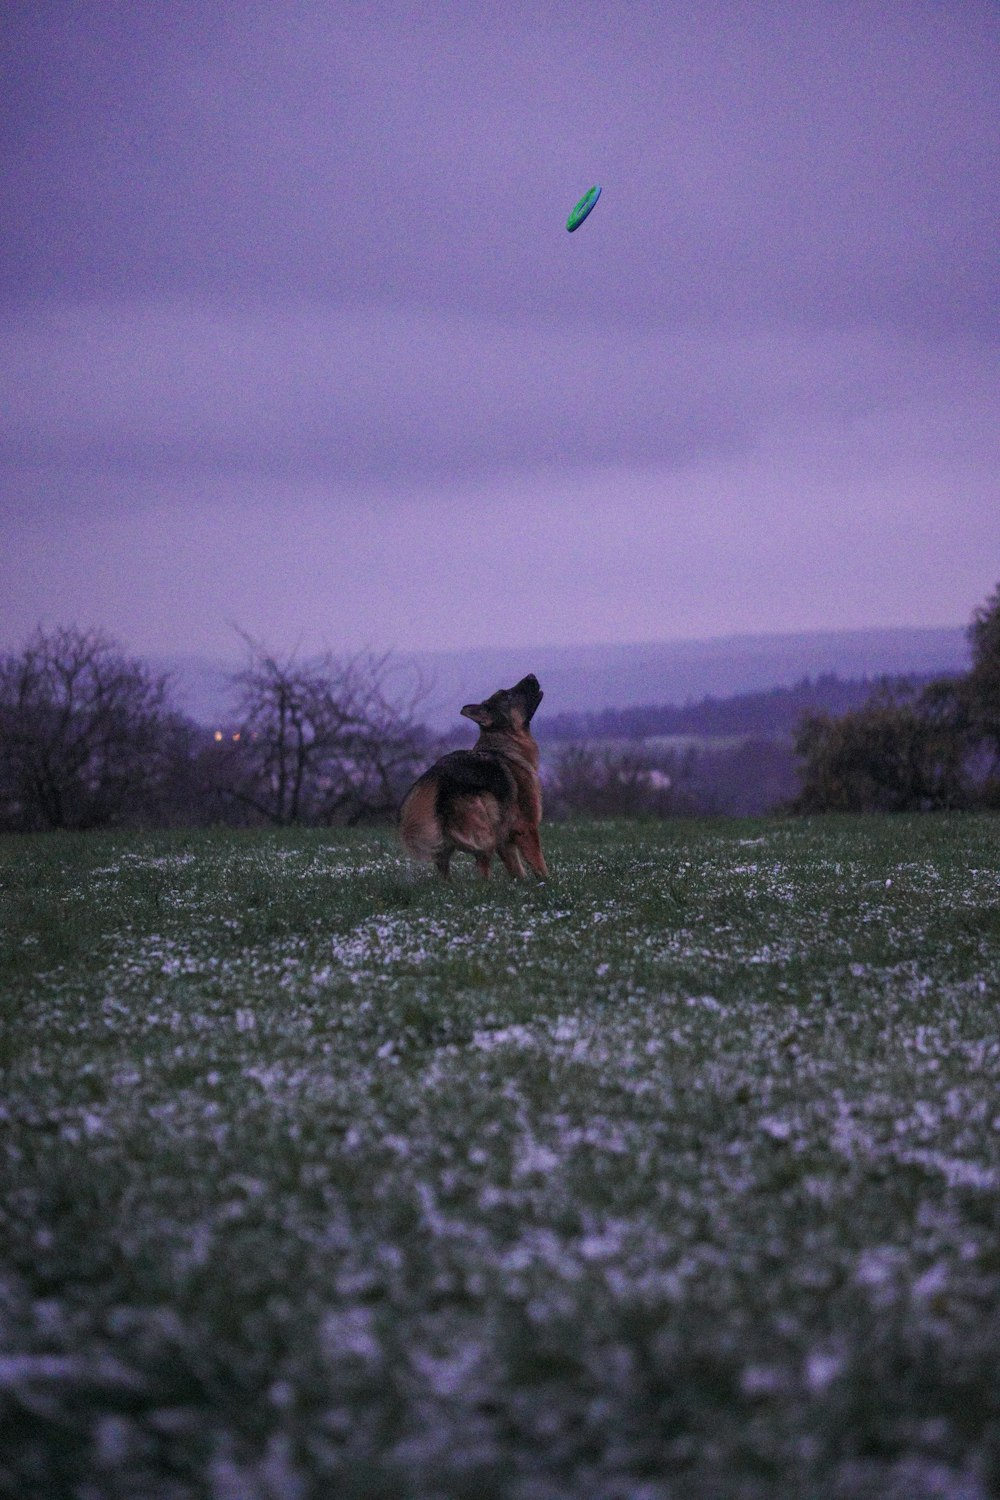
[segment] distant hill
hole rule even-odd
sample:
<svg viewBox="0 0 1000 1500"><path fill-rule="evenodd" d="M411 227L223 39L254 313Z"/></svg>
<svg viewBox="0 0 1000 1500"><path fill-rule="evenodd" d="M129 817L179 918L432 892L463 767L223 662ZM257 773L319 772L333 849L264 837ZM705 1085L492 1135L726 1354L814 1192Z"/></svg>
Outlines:
<svg viewBox="0 0 1000 1500"><path fill-rule="evenodd" d="M423 717L437 730L461 727L457 712L465 702L478 701L529 672L537 673L545 693L543 715L584 714L649 705L683 705L769 690L831 675L849 681L891 676L929 676L968 670L969 660L964 628L947 627L856 630L716 638L707 640L631 644L517 648L480 648L454 652L398 652L401 675L419 673L429 687ZM225 678L236 666L204 658L174 656L150 660L156 670L173 672L177 704L200 722L210 725L233 712Z"/></svg>
<svg viewBox="0 0 1000 1500"><path fill-rule="evenodd" d="M703 738L752 737L764 739L790 739L805 713L844 714L863 705L882 684L897 692L918 691L934 678L928 675L844 680L830 673L815 679L806 678L791 687L777 687L765 692L748 693L719 698L708 696L698 702L680 706L667 704L604 710L598 713L569 713L552 716L537 724L537 737L544 742L588 740L642 740L661 737L694 737Z"/></svg>
<svg viewBox="0 0 1000 1500"><path fill-rule="evenodd" d="M410 658L434 685L427 706L427 720L438 728L453 727L461 704L481 699L532 670L539 678L546 696L541 714L590 713L654 704L686 705L710 696L720 698L786 686L831 674L848 681L886 676L930 676L968 670L969 658L964 629L956 628L896 629L730 637L707 640L618 645L594 645L411 654Z"/></svg>

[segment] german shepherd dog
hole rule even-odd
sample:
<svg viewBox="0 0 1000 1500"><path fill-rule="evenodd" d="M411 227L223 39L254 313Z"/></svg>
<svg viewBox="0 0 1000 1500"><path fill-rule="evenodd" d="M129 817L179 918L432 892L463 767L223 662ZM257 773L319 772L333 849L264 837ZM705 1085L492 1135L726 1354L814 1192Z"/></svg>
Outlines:
<svg viewBox="0 0 1000 1500"><path fill-rule="evenodd" d="M447 753L420 776L407 793L400 810L400 834L404 847L415 858L434 862L441 878L448 879L451 856L456 850L474 855L480 875L488 879L495 854L513 879L527 876L526 863L540 880L549 876L540 844L541 791L538 773L539 750L528 726L543 696L537 678L530 673L509 689L500 689L482 703L465 705L459 712L479 725L480 735L473 749Z"/></svg>

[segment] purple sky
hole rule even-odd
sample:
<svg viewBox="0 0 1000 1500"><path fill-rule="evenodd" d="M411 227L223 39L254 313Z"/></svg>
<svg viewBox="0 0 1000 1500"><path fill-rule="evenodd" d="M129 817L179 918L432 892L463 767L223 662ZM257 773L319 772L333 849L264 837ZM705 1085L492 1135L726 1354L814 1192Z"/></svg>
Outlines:
<svg viewBox="0 0 1000 1500"><path fill-rule="evenodd" d="M1000 579L1000 385L997 230L1000 219L1000 10L994 0L923 3L718 3L355 3L7 0L0 32L4 163L0 301L0 648L16 647L39 621L102 626L139 652L237 653L233 621L276 648L439 647L644 640L867 625L964 623ZM565 215L594 181L605 191L590 220L570 237Z"/></svg>

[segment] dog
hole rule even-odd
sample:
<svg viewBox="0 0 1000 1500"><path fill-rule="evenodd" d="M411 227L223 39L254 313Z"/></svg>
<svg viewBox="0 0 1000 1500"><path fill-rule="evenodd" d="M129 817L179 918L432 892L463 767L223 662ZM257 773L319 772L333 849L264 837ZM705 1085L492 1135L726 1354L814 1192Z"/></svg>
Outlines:
<svg viewBox="0 0 1000 1500"><path fill-rule="evenodd" d="M407 793L401 805L399 831L405 850L417 860L433 861L441 878L448 880L451 856L457 851L473 855L481 877L490 878L492 857L497 856L512 879L527 877L526 864L540 881L549 877L538 834L542 810L538 746L528 726L543 697L537 678L530 673L509 689L500 689L482 703L465 705L459 712L479 725L480 735L473 749L447 753L420 776Z"/></svg>

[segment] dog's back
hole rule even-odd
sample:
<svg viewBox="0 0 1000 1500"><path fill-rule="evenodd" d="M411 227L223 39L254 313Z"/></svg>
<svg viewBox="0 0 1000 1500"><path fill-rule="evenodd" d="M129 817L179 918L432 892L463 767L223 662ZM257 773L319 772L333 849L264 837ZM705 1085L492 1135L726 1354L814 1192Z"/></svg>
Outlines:
<svg viewBox="0 0 1000 1500"><path fill-rule="evenodd" d="M449 845L472 854L492 853L506 837L513 814L517 790L514 777L499 755L467 749L445 755L420 777L408 794L401 809L400 830L402 841L411 854L424 860L436 859Z"/></svg>
<svg viewBox="0 0 1000 1500"><path fill-rule="evenodd" d="M542 695L536 679L531 675L509 690L502 690L481 704L467 705L460 711L480 725L480 738L475 749L451 752L440 759L414 783L404 800L400 815L400 835L405 848L415 858L434 862L445 878L452 853L459 851L474 855L481 874L488 875L492 858L497 854L511 875L519 877L526 873L522 854L541 879L547 874L537 833L541 809L537 746L527 727Z"/></svg>

